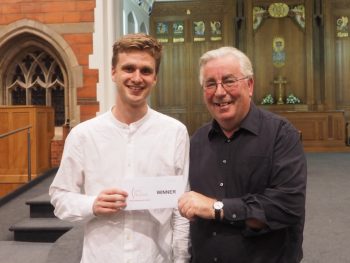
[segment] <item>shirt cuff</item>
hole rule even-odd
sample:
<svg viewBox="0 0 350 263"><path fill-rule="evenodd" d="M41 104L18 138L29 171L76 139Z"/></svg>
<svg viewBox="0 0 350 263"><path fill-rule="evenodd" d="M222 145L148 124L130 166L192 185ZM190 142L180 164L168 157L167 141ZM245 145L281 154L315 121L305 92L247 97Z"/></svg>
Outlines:
<svg viewBox="0 0 350 263"><path fill-rule="evenodd" d="M224 211L224 219L230 221L241 221L246 219L246 213L245 204L241 199L237 198L232 198L228 199L223 199L222 201L224 205L223 209Z"/></svg>

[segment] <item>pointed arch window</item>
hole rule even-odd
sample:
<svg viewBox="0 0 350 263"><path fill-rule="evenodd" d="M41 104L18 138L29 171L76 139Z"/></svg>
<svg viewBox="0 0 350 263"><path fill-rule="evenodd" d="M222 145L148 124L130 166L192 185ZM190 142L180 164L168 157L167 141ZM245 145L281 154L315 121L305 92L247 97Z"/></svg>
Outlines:
<svg viewBox="0 0 350 263"><path fill-rule="evenodd" d="M16 58L9 67L9 70L6 75L6 90L7 104L12 105L41 105L52 106L55 111L55 126L62 126L65 122L65 80L62 68L54 56L42 49L35 47L31 47L17 56Z"/></svg>

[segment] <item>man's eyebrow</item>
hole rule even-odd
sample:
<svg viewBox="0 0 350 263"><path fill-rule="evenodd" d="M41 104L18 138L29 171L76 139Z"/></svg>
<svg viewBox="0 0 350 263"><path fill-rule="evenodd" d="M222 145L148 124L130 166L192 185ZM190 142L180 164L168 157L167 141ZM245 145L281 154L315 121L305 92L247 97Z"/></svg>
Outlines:
<svg viewBox="0 0 350 263"><path fill-rule="evenodd" d="M134 67L136 66L130 63L125 63L127 64L122 64L121 67L123 68L127 68Z"/></svg>
<svg viewBox="0 0 350 263"><path fill-rule="evenodd" d="M231 78L235 78L236 80L236 77L232 74L228 74L226 75L225 75L221 78L224 79Z"/></svg>
<svg viewBox="0 0 350 263"><path fill-rule="evenodd" d="M221 80L225 79L232 78L236 79L236 77L232 74L229 74L222 76ZM205 80L203 81L206 82L214 82L217 80L213 77L211 77Z"/></svg>

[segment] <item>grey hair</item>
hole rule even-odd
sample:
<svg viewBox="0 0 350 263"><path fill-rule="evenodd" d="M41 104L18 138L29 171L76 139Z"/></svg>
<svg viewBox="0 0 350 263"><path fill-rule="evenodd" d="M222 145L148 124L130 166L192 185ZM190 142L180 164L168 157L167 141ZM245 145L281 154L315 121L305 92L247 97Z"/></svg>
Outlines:
<svg viewBox="0 0 350 263"><path fill-rule="evenodd" d="M234 57L232 58L237 59L240 65L241 72L244 76L248 76L252 77L253 75L253 70L251 62L249 58L241 51L236 48L228 46L225 46L220 48L208 51L202 55L199 61L199 81L202 86L203 82L203 68L205 64L212 60L217 58L221 58L229 56Z"/></svg>

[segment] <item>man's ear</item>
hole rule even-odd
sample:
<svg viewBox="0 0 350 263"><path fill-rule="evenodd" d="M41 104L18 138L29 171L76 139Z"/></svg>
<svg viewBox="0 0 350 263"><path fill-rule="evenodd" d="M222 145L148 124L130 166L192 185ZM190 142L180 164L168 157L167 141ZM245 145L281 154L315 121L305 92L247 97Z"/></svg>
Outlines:
<svg viewBox="0 0 350 263"><path fill-rule="evenodd" d="M249 78L248 81L249 92L249 96L251 97L253 96L254 86L254 80L253 78Z"/></svg>
<svg viewBox="0 0 350 263"><path fill-rule="evenodd" d="M115 81L115 76L116 70L114 66L111 70L111 72L112 80Z"/></svg>

